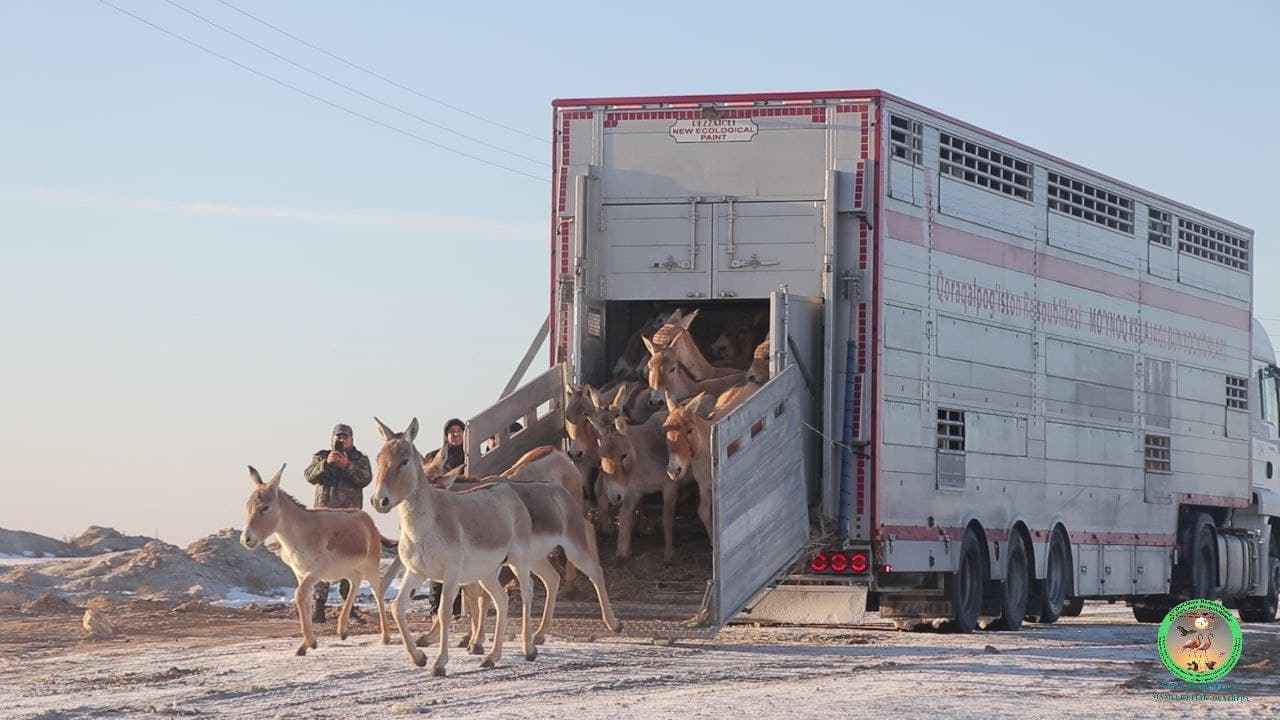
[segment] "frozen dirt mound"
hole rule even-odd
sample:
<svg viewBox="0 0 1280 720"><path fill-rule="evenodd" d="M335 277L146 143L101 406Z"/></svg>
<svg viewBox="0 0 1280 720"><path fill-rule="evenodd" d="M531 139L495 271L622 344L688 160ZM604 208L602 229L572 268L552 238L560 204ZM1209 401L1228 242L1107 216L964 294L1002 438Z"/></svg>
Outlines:
<svg viewBox="0 0 1280 720"><path fill-rule="evenodd" d="M71 546L77 550L79 555L93 555L112 552L141 549L155 538L140 536L127 536L112 528L97 526L90 526L80 535L70 540Z"/></svg>
<svg viewBox="0 0 1280 720"><path fill-rule="evenodd" d="M82 613L84 609L75 605L67 600L52 593L46 593L37 599L22 605L22 613L29 615L76 614Z"/></svg>
<svg viewBox="0 0 1280 720"><path fill-rule="evenodd" d="M228 529L194 542L186 551L158 540L152 540L139 549L112 553L96 557L53 561L34 568L20 568L0 577L0 582L60 594L75 601L102 595L158 599L191 599L193 595L205 598L222 598L237 589L261 592L295 585L294 575L280 559L264 549L250 553L238 544L238 531Z"/></svg>
<svg viewBox="0 0 1280 720"><path fill-rule="evenodd" d="M262 547L249 551L240 544L240 534L238 530L228 528L195 541L186 548L186 552L195 562L224 574L230 585L255 592L262 592L296 585L296 578L287 565L275 554Z"/></svg>
<svg viewBox="0 0 1280 720"><path fill-rule="evenodd" d="M0 553L17 556L38 557L54 556L63 557L79 554L78 550L67 543L31 532L11 530L0 528Z"/></svg>

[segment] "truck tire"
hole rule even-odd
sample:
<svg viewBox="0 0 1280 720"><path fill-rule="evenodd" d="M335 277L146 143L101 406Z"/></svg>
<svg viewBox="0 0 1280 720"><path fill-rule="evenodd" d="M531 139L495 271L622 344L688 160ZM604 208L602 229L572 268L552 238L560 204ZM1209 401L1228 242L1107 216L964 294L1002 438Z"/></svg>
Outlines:
<svg viewBox="0 0 1280 720"><path fill-rule="evenodd" d="M997 630L1015 631L1020 628L1027 613L1030 596L1032 571L1026 542L1019 532L1015 531L1010 535L1007 551L1008 560L1004 580L1001 584L1001 614L994 626Z"/></svg>
<svg viewBox="0 0 1280 720"><path fill-rule="evenodd" d="M1053 530L1046 560L1046 576L1039 584L1039 604L1036 621L1045 624L1056 622L1063 614L1071 586L1071 572L1070 549L1065 533L1060 526Z"/></svg>
<svg viewBox="0 0 1280 720"><path fill-rule="evenodd" d="M1242 621L1253 623L1268 623L1275 622L1277 618L1277 611L1280 607L1280 537L1273 534L1271 539L1269 551L1268 585L1266 595L1259 597L1250 597L1243 600L1239 608L1239 614Z"/></svg>
<svg viewBox="0 0 1280 720"><path fill-rule="evenodd" d="M1063 607L1062 616L1067 617L1077 617L1082 613L1084 598L1074 597L1069 597Z"/></svg>
<svg viewBox="0 0 1280 720"><path fill-rule="evenodd" d="M1187 581L1187 590L1191 599L1213 599L1217 583L1218 572L1216 538L1216 527L1212 518L1204 513L1195 513L1185 529L1183 547L1186 552L1187 564L1184 577Z"/></svg>
<svg viewBox="0 0 1280 720"><path fill-rule="evenodd" d="M975 530L968 528L965 533L961 545L958 565L956 570L947 577L947 589L952 608L953 619L944 626L948 631L958 633L970 633L974 631L982 608L984 591L987 581L986 565L981 547L981 543Z"/></svg>

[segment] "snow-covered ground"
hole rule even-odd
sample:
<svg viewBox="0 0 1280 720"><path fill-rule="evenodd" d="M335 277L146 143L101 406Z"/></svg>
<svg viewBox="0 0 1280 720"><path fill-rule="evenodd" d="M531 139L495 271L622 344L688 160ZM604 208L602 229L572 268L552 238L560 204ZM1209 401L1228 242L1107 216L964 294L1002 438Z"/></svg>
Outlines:
<svg viewBox="0 0 1280 720"><path fill-rule="evenodd" d="M393 631L394 645L385 648L370 634L337 640L331 623L325 626L318 649L299 659L292 654L296 638L242 639L230 627L226 643L190 640L145 644L111 643L78 652L0 659L0 692L6 718L56 718L188 716L273 718L314 717L398 717L425 714L451 718L796 718L819 717L914 718L1052 718L1275 717L1280 710L1276 672L1239 671L1228 679L1245 703L1157 700L1155 693L1182 688L1161 668L1155 646L1156 626L1135 624L1124 606L1089 605L1083 617L1013 633L986 632L960 636L928 633L899 633L872 627L840 630L730 628L714 641L657 645L637 639L577 644L552 637L534 662L524 661L517 643L509 643L497 669L481 670L479 657L452 650L448 678L433 678L411 663ZM1276 646L1280 628L1249 626L1241 666L1260 660L1250 647Z"/></svg>

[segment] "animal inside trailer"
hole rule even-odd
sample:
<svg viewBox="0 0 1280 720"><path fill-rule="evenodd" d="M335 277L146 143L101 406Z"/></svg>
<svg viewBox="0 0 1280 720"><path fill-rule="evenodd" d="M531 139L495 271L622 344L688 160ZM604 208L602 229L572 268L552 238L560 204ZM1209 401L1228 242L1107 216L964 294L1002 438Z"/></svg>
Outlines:
<svg viewBox="0 0 1280 720"><path fill-rule="evenodd" d="M562 437L566 388L606 385L634 366L639 339L675 313L706 357L742 357L742 345L768 339L770 380L712 427L710 574L699 620L715 628L737 617L759 622L852 623L870 609L903 625L1018 628L1025 618L1052 623L1078 598L1125 599L1140 621L1158 620L1179 597L1213 597L1239 608L1245 620L1274 620L1280 579L1280 485L1272 470L1279 449L1275 358L1266 335L1252 319L1252 231L884 93L855 92L555 101L550 338L552 369L473 419L467 434L468 466L477 474L500 469L530 447ZM711 370L696 356L676 364L694 382Z"/></svg>

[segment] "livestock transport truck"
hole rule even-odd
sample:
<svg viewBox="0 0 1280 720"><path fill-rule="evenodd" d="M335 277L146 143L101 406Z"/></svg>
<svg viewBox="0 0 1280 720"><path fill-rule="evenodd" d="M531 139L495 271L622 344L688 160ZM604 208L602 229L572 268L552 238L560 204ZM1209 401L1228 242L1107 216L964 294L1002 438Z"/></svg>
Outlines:
<svg viewBox="0 0 1280 720"><path fill-rule="evenodd" d="M1280 573L1279 374L1270 340L1252 314L1253 231L883 92L847 92L555 100L550 293L551 369L471 420L467 435L468 465L475 474L495 473L531 447L563 439L563 404L568 384L604 385L631 335L654 313L676 309L768 314L772 378L754 397L715 424L712 436L714 495L711 564L701 619L709 629L734 621L852 624L873 610L901 627L1018 628L1025 619L1051 623L1085 598L1125 601L1140 622L1156 622L1181 598L1216 598L1256 623L1275 620Z"/></svg>

